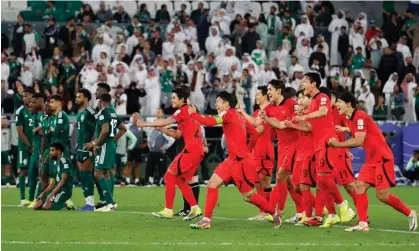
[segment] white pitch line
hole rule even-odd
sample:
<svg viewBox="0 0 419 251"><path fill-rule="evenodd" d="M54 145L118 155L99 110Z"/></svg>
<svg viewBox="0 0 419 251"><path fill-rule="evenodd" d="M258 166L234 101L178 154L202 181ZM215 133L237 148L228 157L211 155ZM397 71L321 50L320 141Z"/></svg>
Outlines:
<svg viewBox="0 0 419 251"><path fill-rule="evenodd" d="M124 245L129 246L146 245L173 246L355 246L353 247L362 246L391 246L395 247L404 246L402 247L411 246L418 246L418 244L412 243L387 243L383 242L379 243L313 243L295 242L297 243L289 242L267 243L242 243L222 242L218 243L210 242L212 243L202 242L153 242L147 243L125 242L70 242L48 241L18 241L2 241L2 244L25 245Z"/></svg>
<svg viewBox="0 0 419 251"><path fill-rule="evenodd" d="M408 234L419 235L419 232L415 232L402 230L390 229L371 228L369 229L381 232L386 232L395 233ZM110 213L132 214L149 215L151 215L151 212L131 211L114 211ZM236 221L247 221L247 219L223 217L220 217L214 216L213 219L227 220ZM345 228L350 227L349 225L336 225L333 227ZM0 205L3 207L19 207L21 206L15 205Z"/></svg>

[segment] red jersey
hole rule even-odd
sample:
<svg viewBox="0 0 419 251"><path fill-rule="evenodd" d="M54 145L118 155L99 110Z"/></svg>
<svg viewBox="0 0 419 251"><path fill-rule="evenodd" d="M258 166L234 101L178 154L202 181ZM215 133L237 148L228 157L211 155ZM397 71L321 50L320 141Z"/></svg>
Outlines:
<svg viewBox="0 0 419 251"><path fill-rule="evenodd" d="M202 132L199 124L195 121L191 117L188 112L188 106L184 105L171 116L177 121L178 125L178 130L182 132L183 137L185 144L185 149L189 152L193 153L202 154L204 150L202 139Z"/></svg>
<svg viewBox="0 0 419 251"><path fill-rule="evenodd" d="M356 109L349 120L348 125L350 129L352 137L355 137L355 134L361 132L365 132L366 136L362 145L362 146L366 153L366 164L374 164L379 160L383 158L388 159L386 160L394 159L394 156L383 135L380 129L373 120L368 114L361 110Z"/></svg>
<svg viewBox="0 0 419 251"><path fill-rule="evenodd" d="M250 152L251 152L254 147L255 147L257 140L259 137L258 132L257 132L255 127L248 121L247 121L245 117L241 116L240 115L241 123L245 125L245 128L247 136L249 137L248 142L248 148Z"/></svg>
<svg viewBox="0 0 419 251"><path fill-rule="evenodd" d="M313 155L314 154L313 141L313 137L312 132L297 131L299 135L299 140L298 138L296 161L302 161L304 157ZM295 124L299 124L296 121ZM303 114L306 115L306 114L307 113Z"/></svg>
<svg viewBox="0 0 419 251"><path fill-rule="evenodd" d="M228 149L229 155L229 159L233 159L237 157L244 158L250 156L250 152L247 145L246 125L242 123L242 116L234 109L232 108L227 111L222 112L218 116L222 118L222 126L226 141ZM212 126L217 124L217 119L213 117L209 116L203 116L197 113L195 113L190 116L200 123L204 125Z"/></svg>
<svg viewBox="0 0 419 251"><path fill-rule="evenodd" d="M345 114L339 114L338 108L334 107L332 108L333 120L335 126L337 125L339 126L346 127L348 119L347 118ZM336 132L338 137L339 142L341 142L345 141L346 137L346 133L344 132Z"/></svg>
<svg viewBox="0 0 419 251"><path fill-rule="evenodd" d="M264 127L264 131L260 134L256 141L255 147L253 149L253 156L258 157L263 157L268 156L273 157L274 155L274 149L272 139L272 128L267 122L263 122L262 125ZM260 108L253 113L253 117L258 117L260 110Z"/></svg>
<svg viewBox="0 0 419 251"><path fill-rule="evenodd" d="M278 105L269 105L264 109L268 117L273 117L280 121L291 120L298 108L298 106L295 100L290 98L286 98ZM277 138L278 142L278 149L286 149L291 147L295 147L298 140L298 134L295 129L288 128L283 129L276 129Z"/></svg>
<svg viewBox="0 0 419 251"><path fill-rule="evenodd" d="M335 131L332 113L332 108L330 99L326 94L318 92L312 99L309 109L308 114L319 110L323 106L327 108L327 115L323 117L319 118L311 119L309 120L310 124L311 122L314 145L314 151L317 151L323 148L327 145L329 139L333 137L337 139L337 135Z"/></svg>

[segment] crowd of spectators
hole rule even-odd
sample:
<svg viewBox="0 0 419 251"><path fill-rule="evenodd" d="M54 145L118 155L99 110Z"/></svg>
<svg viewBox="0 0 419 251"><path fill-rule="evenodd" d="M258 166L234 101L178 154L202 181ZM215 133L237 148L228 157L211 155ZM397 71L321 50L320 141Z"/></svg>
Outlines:
<svg viewBox="0 0 419 251"><path fill-rule="evenodd" d="M30 22L25 22L24 15L19 15L11 34L2 33L1 79L2 83L2 113L11 113L22 104L21 93L26 86L49 97L58 93L66 100L66 111L71 115L78 113L73 102L76 90L82 87L95 93L97 83L106 82L111 86L113 99L118 115L129 115L139 111L142 116L154 116L159 107L163 107L166 112L170 112L171 91L176 85L185 84L191 86L191 100L201 112L215 114L215 97L222 89L235 93L239 101L249 113L253 111L255 94L258 86L266 85L272 79L282 79L288 86L298 90L305 72L316 71L323 77L323 85L333 90L347 90L355 94L358 99L360 109L364 109L377 120L400 120L415 121L419 116L419 88L416 81L419 77L419 24L416 10L409 9L404 13L394 13L394 5L383 4L383 23L380 27L363 12L336 11L331 1L296 1L272 3L269 13L262 13L258 16L239 12L239 2L221 2L218 8L207 10L201 2L192 12L188 12L185 4L171 15L164 4L154 13L149 12L146 5L137 2L137 13L131 17L122 5L112 10L101 1L99 10L94 12L89 4L85 4L80 12L59 27L54 17L54 1L47 1L45 15L47 25L42 35L35 32ZM327 28L329 34L315 32L320 27ZM45 41L45 46L40 47L41 38Z"/></svg>

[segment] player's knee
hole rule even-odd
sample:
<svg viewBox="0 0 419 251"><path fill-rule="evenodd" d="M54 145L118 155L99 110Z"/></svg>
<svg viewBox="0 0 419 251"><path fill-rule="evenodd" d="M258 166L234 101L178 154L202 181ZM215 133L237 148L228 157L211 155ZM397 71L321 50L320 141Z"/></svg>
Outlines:
<svg viewBox="0 0 419 251"><path fill-rule="evenodd" d="M27 176L28 172L28 170L26 169L20 168L19 173L21 176Z"/></svg>
<svg viewBox="0 0 419 251"><path fill-rule="evenodd" d="M188 184L192 184L198 182L199 178L198 180L198 175L194 175L196 176L193 176L191 180L188 181Z"/></svg>
<svg viewBox="0 0 419 251"><path fill-rule="evenodd" d="M251 190L251 191L244 193L242 193L242 196L243 200L247 202L250 201L255 192L253 191L255 190Z"/></svg>
<svg viewBox="0 0 419 251"><path fill-rule="evenodd" d="M367 187L366 183L365 183L361 181L356 181L355 184L355 190L357 194L360 194L365 193L368 187Z"/></svg>
<svg viewBox="0 0 419 251"><path fill-rule="evenodd" d="M299 194L301 194L301 191L300 186L293 186L294 191Z"/></svg>
<svg viewBox="0 0 419 251"><path fill-rule="evenodd" d="M51 208L51 203L47 202L45 203L44 204L42 207L43 210L50 210Z"/></svg>
<svg viewBox="0 0 419 251"><path fill-rule="evenodd" d="M104 176L103 172L99 170L95 170L94 175L95 179L98 180L99 180L104 177Z"/></svg>
<svg viewBox="0 0 419 251"><path fill-rule="evenodd" d="M382 189L384 190L376 190L376 195L377 199L378 199L383 202L385 203L387 200L389 196L389 193L387 189Z"/></svg>
<svg viewBox="0 0 419 251"><path fill-rule="evenodd" d="M305 184L300 184L299 187L300 191L305 191L310 189L310 186L309 186Z"/></svg>
<svg viewBox="0 0 419 251"><path fill-rule="evenodd" d="M349 193L351 193L355 188L355 184L353 183L349 183L351 184L344 185L344 189Z"/></svg>

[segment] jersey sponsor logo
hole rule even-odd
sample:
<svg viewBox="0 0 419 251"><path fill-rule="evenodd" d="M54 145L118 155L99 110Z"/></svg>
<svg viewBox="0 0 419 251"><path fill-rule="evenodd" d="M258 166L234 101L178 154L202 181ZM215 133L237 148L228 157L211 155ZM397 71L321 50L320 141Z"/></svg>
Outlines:
<svg viewBox="0 0 419 251"><path fill-rule="evenodd" d="M358 118L357 123L358 130L362 130L364 127L364 123L363 119L359 119Z"/></svg>
<svg viewBox="0 0 419 251"><path fill-rule="evenodd" d="M99 118L99 120L103 120L104 119L104 115L100 115Z"/></svg>
<svg viewBox="0 0 419 251"><path fill-rule="evenodd" d="M180 114L181 110L179 109L172 115L175 116L176 116Z"/></svg>
<svg viewBox="0 0 419 251"><path fill-rule="evenodd" d="M58 119L58 122L56 123L61 124L63 123L63 119Z"/></svg>

